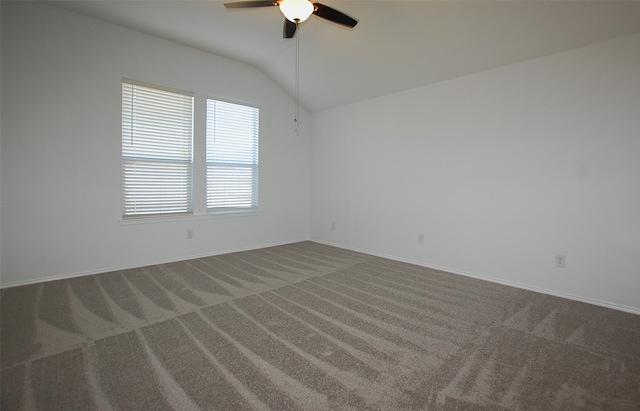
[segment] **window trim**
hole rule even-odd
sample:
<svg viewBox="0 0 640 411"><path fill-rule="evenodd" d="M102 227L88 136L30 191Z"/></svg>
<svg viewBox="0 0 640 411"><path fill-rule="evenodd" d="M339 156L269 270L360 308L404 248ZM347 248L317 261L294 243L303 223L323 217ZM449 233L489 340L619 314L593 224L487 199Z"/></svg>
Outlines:
<svg viewBox="0 0 640 411"><path fill-rule="evenodd" d="M121 171L121 221L140 220L145 220L192 216L194 212L194 192L195 160L194 156L195 150L195 112L196 104L194 92L168 87L122 77L120 82L121 96L120 100L121 108L121 115L120 119L121 127L121 145L120 149ZM190 158L187 160L181 160L159 159L159 163L185 163L188 165L189 173L186 190L187 192L186 211L166 212L127 213L125 183L126 183L125 166L126 162L137 161L134 159L127 159L124 148L126 120L125 119L125 98L124 91L127 86L133 87L138 86L162 92L167 92L191 99L190 130ZM149 160L139 159L140 164Z"/></svg>
<svg viewBox="0 0 640 411"><path fill-rule="evenodd" d="M207 95L204 100L204 151L205 197L205 210L208 215L215 216L254 215L260 213L260 143L261 117L260 113L261 109L259 105L254 103L236 99L232 99L215 95ZM256 131L257 135L255 144L256 158L255 166L256 180L253 184L256 190L251 197L255 198L255 203L250 207L220 207L210 208L208 204L208 168L210 163L207 160L208 109L208 105L210 100L218 102L242 106L255 109L258 117L256 127Z"/></svg>

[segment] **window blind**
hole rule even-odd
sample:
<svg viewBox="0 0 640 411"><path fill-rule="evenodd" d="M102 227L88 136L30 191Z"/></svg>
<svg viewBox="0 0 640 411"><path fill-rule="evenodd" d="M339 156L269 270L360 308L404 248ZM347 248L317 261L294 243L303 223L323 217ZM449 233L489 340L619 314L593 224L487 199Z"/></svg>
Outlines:
<svg viewBox="0 0 640 411"><path fill-rule="evenodd" d="M122 88L122 171L123 217L187 213L192 213L193 139L193 94L158 88L127 81L123 81Z"/></svg>
<svg viewBox="0 0 640 411"><path fill-rule="evenodd" d="M258 151L259 129L259 108L209 99L207 103L206 138L207 185L207 210L212 211L219 211L243 209L256 209L258 205Z"/></svg>

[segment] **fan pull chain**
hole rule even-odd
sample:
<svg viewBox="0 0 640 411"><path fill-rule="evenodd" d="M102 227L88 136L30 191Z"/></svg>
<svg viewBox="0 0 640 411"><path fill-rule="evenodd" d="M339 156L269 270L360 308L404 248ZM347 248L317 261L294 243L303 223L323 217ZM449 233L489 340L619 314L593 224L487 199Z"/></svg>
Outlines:
<svg viewBox="0 0 640 411"><path fill-rule="evenodd" d="M295 124L294 130L296 133L296 135L299 135L298 130L299 123L298 119L299 113L299 34L298 27L299 21L297 20L295 21L296 27L295 35L296 39L296 63L295 86L295 109L294 126Z"/></svg>

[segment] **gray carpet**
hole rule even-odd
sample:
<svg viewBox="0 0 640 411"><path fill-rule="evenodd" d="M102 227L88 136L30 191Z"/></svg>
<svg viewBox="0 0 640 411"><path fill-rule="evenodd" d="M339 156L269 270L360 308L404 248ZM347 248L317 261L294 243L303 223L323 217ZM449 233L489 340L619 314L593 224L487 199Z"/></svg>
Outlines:
<svg viewBox="0 0 640 411"><path fill-rule="evenodd" d="M122 271L3 289L1 293L1 410L350 410L640 410L640 316L308 242L287 245Z"/></svg>

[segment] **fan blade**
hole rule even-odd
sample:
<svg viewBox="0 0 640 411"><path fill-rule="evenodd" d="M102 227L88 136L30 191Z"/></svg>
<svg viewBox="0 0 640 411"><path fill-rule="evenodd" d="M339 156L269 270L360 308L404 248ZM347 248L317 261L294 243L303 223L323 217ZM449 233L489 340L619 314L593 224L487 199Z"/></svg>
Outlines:
<svg viewBox="0 0 640 411"><path fill-rule="evenodd" d="M314 11L313 14L317 16L336 23L353 28L357 23L358 21L337 10L319 3L313 3L314 7Z"/></svg>
<svg viewBox="0 0 640 411"><path fill-rule="evenodd" d="M283 30L283 37L286 38L293 38L295 34L297 28L297 24L285 18Z"/></svg>
<svg viewBox="0 0 640 411"><path fill-rule="evenodd" d="M277 6L279 2L275 1L270 1L248 1L228 3L224 3L224 6L231 9L236 8L249 8L258 7Z"/></svg>

